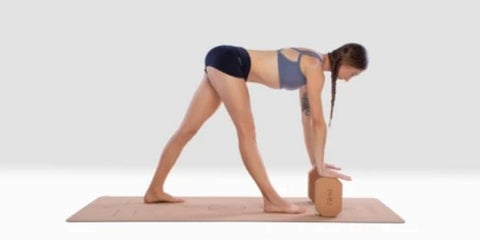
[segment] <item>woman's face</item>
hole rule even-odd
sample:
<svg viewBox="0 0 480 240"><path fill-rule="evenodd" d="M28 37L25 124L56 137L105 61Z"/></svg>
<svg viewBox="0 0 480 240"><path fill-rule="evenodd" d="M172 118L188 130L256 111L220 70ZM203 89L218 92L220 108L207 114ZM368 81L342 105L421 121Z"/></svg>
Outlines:
<svg viewBox="0 0 480 240"><path fill-rule="evenodd" d="M338 75L338 79L339 79L343 80L347 82L353 77L361 73L363 70L349 66L349 65L342 64L339 69Z"/></svg>

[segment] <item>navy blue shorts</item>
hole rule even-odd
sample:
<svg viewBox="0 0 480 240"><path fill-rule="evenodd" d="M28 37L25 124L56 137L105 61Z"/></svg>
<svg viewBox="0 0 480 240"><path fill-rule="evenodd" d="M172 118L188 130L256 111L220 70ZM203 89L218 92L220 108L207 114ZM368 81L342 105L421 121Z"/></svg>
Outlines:
<svg viewBox="0 0 480 240"><path fill-rule="evenodd" d="M250 57L246 49L242 47L235 46L229 45L219 45L211 49L210 49L205 58L205 65L204 70L206 73L206 66L211 66L223 72L232 76L237 77L244 78L245 82L247 80L251 65Z"/></svg>

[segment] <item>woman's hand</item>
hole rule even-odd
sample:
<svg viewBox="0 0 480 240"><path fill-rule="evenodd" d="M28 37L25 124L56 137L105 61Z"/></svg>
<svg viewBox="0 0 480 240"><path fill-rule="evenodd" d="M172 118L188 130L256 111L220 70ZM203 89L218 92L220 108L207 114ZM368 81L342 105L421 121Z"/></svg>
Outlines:
<svg viewBox="0 0 480 240"><path fill-rule="evenodd" d="M317 166L317 170L319 174L319 176L325 177L329 177L338 178L349 181L351 181L351 177L347 175L345 175L333 170L333 169L340 170L341 168L325 163L324 162L323 166Z"/></svg>
<svg viewBox="0 0 480 240"><path fill-rule="evenodd" d="M324 163L325 167L328 168L337 170L341 170L341 168L333 165L332 164Z"/></svg>
<svg viewBox="0 0 480 240"><path fill-rule="evenodd" d="M332 164L324 163L324 167L337 170L341 170L341 168L336 166ZM313 164L312 167L315 167L316 165L317 164Z"/></svg>

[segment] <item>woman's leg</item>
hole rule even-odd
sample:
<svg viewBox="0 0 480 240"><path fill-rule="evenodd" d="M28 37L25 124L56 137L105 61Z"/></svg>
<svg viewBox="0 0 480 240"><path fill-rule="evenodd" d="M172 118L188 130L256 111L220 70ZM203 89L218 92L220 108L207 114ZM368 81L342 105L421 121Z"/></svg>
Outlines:
<svg viewBox="0 0 480 240"><path fill-rule="evenodd" d="M193 137L203 124L218 108L221 102L218 95L207 78L205 73L191 101L187 111L181 124L177 130L169 140L162 152L159 163L150 185L144 197L144 203L167 202L183 202L183 199L173 197L164 191L163 186L166 178L181 152L183 148Z"/></svg>
<svg viewBox="0 0 480 240"><path fill-rule="evenodd" d="M259 188L264 198L264 211L269 212L301 213L306 210L281 198L274 189L269 180L267 174L257 147L254 122L250 104L249 93L244 79L231 76L211 67L207 67L208 78L217 92L225 106L236 128L241 156L244 164Z"/></svg>

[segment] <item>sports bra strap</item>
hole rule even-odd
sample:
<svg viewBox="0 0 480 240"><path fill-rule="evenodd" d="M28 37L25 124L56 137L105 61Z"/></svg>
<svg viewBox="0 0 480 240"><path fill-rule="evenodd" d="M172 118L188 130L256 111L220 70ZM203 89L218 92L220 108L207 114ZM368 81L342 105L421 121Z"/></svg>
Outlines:
<svg viewBox="0 0 480 240"><path fill-rule="evenodd" d="M323 60L320 55L311 51L307 50L302 50L298 48L294 47L291 48L300 52L300 54L304 53L305 54L319 58L322 61Z"/></svg>

